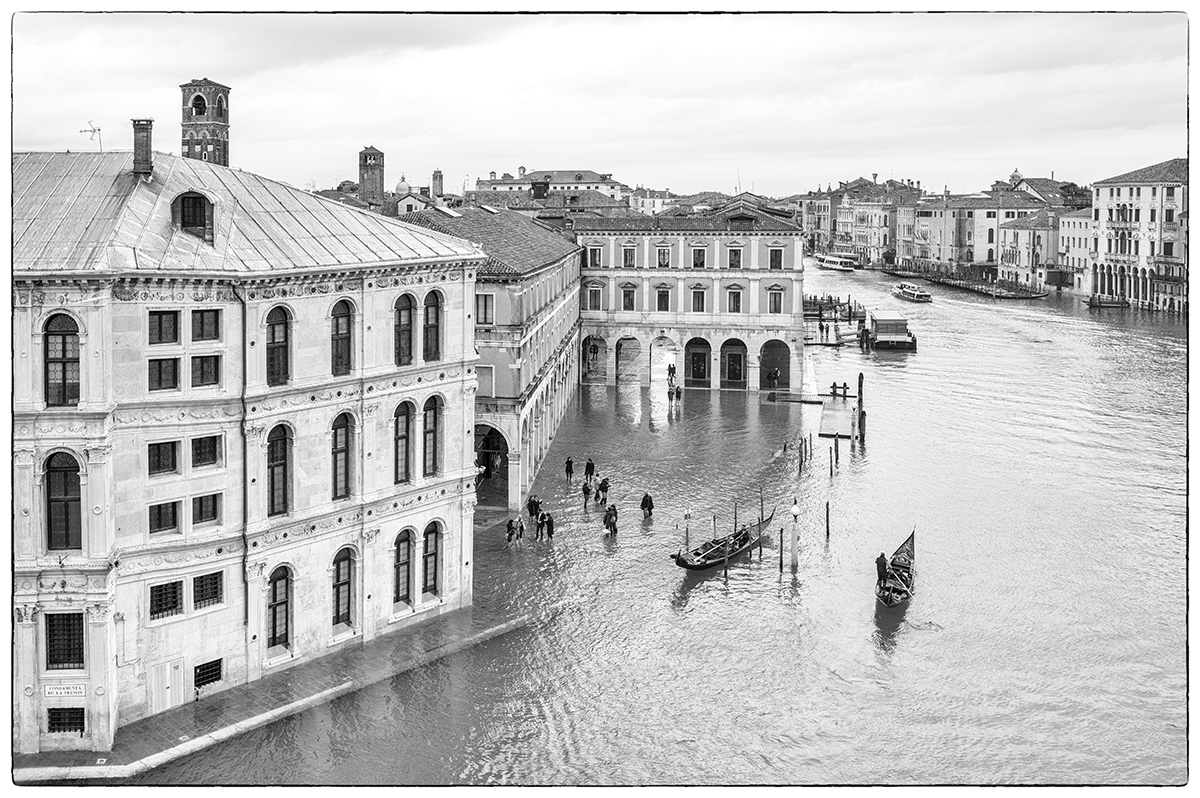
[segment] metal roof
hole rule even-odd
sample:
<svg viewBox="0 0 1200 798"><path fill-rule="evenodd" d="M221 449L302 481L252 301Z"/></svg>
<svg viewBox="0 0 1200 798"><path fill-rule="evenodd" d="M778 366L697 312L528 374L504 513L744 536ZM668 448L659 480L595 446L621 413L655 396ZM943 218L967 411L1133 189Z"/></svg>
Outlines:
<svg viewBox="0 0 1200 798"><path fill-rule="evenodd" d="M480 257L482 253L466 241L347 206L254 174L172 154L154 153L151 178L145 180L132 173L132 152L97 153L26 152L13 154L13 271L18 272L128 272L267 273L327 267L358 266L430 259ZM180 229L172 219L172 200L187 191L198 191L211 199L216 212L213 244Z"/></svg>

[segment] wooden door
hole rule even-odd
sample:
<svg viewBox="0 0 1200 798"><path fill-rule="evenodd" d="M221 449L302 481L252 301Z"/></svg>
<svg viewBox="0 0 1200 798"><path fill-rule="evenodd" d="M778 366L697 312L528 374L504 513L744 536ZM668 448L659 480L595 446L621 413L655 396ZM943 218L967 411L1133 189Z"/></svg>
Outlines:
<svg viewBox="0 0 1200 798"><path fill-rule="evenodd" d="M185 698L183 659L179 658L151 666L149 676L149 685L150 701L149 714L157 714L182 703Z"/></svg>

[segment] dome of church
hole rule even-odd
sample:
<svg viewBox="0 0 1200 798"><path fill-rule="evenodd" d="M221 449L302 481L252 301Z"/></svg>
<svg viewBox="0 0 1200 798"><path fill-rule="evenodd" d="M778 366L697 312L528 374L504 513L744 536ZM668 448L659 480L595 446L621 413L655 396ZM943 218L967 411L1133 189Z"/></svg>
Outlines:
<svg viewBox="0 0 1200 798"><path fill-rule="evenodd" d="M401 180L396 184L395 191L396 194L402 195L410 193L410 187L406 180L404 175L402 175Z"/></svg>

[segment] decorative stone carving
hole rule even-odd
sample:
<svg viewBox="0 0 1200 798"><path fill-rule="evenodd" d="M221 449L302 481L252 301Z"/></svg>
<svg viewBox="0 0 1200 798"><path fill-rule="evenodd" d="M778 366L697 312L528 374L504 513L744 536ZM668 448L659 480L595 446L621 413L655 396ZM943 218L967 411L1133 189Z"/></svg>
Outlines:
<svg viewBox="0 0 1200 798"><path fill-rule="evenodd" d="M13 458L15 466L32 466L34 461L35 450L22 448L13 450Z"/></svg>
<svg viewBox="0 0 1200 798"><path fill-rule="evenodd" d="M105 602L99 602L86 605L85 609L88 615L89 622L94 623L105 623L112 611L113 607L111 603Z"/></svg>
<svg viewBox="0 0 1200 798"><path fill-rule="evenodd" d="M100 464L108 462L110 458L112 450L112 445L98 445L100 446L87 447L85 450L87 457L89 463Z"/></svg>
<svg viewBox="0 0 1200 798"><path fill-rule="evenodd" d="M261 580L266 578L265 572L266 566L266 561L257 561L259 562L249 563L247 566L248 581L256 579Z"/></svg>
<svg viewBox="0 0 1200 798"><path fill-rule="evenodd" d="M266 430L264 426L256 425L246 425L245 432L248 440L251 441L256 442L262 439Z"/></svg>
<svg viewBox="0 0 1200 798"><path fill-rule="evenodd" d="M372 544L380 533L380 528L371 528L369 529L364 529L362 533L364 544L368 545Z"/></svg>
<svg viewBox="0 0 1200 798"><path fill-rule="evenodd" d="M16 605L15 610L17 623L26 624L36 623L37 616L40 612L40 607L35 604L28 604L24 605Z"/></svg>
<svg viewBox="0 0 1200 798"><path fill-rule="evenodd" d="M378 402L373 404L369 404L364 406L364 415L369 418L375 416L379 408Z"/></svg>
<svg viewBox="0 0 1200 798"><path fill-rule="evenodd" d="M213 558L218 555L216 550L219 546L229 553L240 550L240 540L236 548L231 542L227 541L217 546L181 551L159 552L158 548L146 549L126 549L120 552L121 559L117 571L121 576L140 573L166 566L178 566ZM150 554L154 556L140 556Z"/></svg>

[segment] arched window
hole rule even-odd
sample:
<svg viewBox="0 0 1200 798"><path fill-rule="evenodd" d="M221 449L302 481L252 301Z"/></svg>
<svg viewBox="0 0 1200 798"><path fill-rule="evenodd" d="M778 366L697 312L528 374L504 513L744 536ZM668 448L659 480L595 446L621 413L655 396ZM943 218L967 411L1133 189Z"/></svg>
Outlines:
<svg viewBox="0 0 1200 798"><path fill-rule="evenodd" d="M80 375L80 359L77 323L69 316L64 314L56 314L49 319L44 327L45 363L45 401L48 406L77 406L79 399Z"/></svg>
<svg viewBox="0 0 1200 798"><path fill-rule="evenodd" d="M422 592L436 594L438 589L439 530L436 522L432 522L425 528L424 537Z"/></svg>
<svg viewBox="0 0 1200 798"><path fill-rule="evenodd" d="M291 441L288 428L279 424L268 434L267 467L268 499L268 516L287 514L289 508L289 474Z"/></svg>
<svg viewBox="0 0 1200 798"><path fill-rule="evenodd" d="M267 621L268 631L268 647L282 646L287 647L290 641L289 632L289 610L291 586L290 573L286 566L279 566L270 575L268 595L268 617Z"/></svg>
<svg viewBox="0 0 1200 798"><path fill-rule="evenodd" d="M994 262L994 249L988 248L987 262Z"/></svg>
<svg viewBox="0 0 1200 798"><path fill-rule="evenodd" d="M81 492L78 462L71 455L60 452L51 456L46 464L48 550L81 550Z"/></svg>
<svg viewBox="0 0 1200 798"><path fill-rule="evenodd" d="M207 109L207 105L205 99L201 94L196 94L191 103L192 115L195 116L201 116L205 114Z"/></svg>
<svg viewBox="0 0 1200 798"><path fill-rule="evenodd" d="M994 238L995 230L988 228L988 239L987 243L994 243Z"/></svg>
<svg viewBox="0 0 1200 798"><path fill-rule="evenodd" d="M341 299L333 308L331 323L331 367L333 376L342 376L350 373L352 366L352 333L353 311L349 302Z"/></svg>
<svg viewBox="0 0 1200 798"><path fill-rule="evenodd" d="M286 385L290 379L289 359L289 333L290 319L287 310L282 307L276 307L267 315L267 340L266 345L267 367L267 385Z"/></svg>
<svg viewBox="0 0 1200 798"><path fill-rule="evenodd" d="M216 117L220 120L224 120L226 116L226 109L224 97L223 95L219 95L217 100L216 109Z"/></svg>
<svg viewBox="0 0 1200 798"><path fill-rule="evenodd" d="M397 366L410 365L413 359L413 330L414 302L412 296L404 295L397 300L395 307L395 362Z"/></svg>
<svg viewBox="0 0 1200 798"><path fill-rule="evenodd" d="M343 548L336 556L333 563L332 605L333 609L332 623L335 627L341 624L348 626L352 625L351 599L351 593L353 570L353 561L351 549Z"/></svg>
<svg viewBox="0 0 1200 798"><path fill-rule="evenodd" d="M424 336L424 361L439 361L441 356L440 339L440 296L436 291L430 293L425 299Z"/></svg>
<svg viewBox="0 0 1200 798"><path fill-rule="evenodd" d="M394 571L395 575L394 582L394 603L412 602L410 572L412 542L410 533L406 530L400 533L396 540L396 549Z"/></svg>
<svg viewBox="0 0 1200 798"><path fill-rule="evenodd" d="M403 403L395 410L394 451L395 460L394 475L394 482L398 484L410 482L412 477L411 454L411 442L413 407L407 403Z"/></svg>
<svg viewBox="0 0 1200 798"><path fill-rule="evenodd" d="M432 397L424 404L423 445L423 476L435 476L438 472L440 436L440 403L437 397Z"/></svg>
<svg viewBox="0 0 1200 798"><path fill-rule="evenodd" d="M332 494L334 499L341 499L350 496L350 457L352 430L352 423L349 414L343 413L335 419L332 429L332 443L331 447L332 463Z"/></svg>

